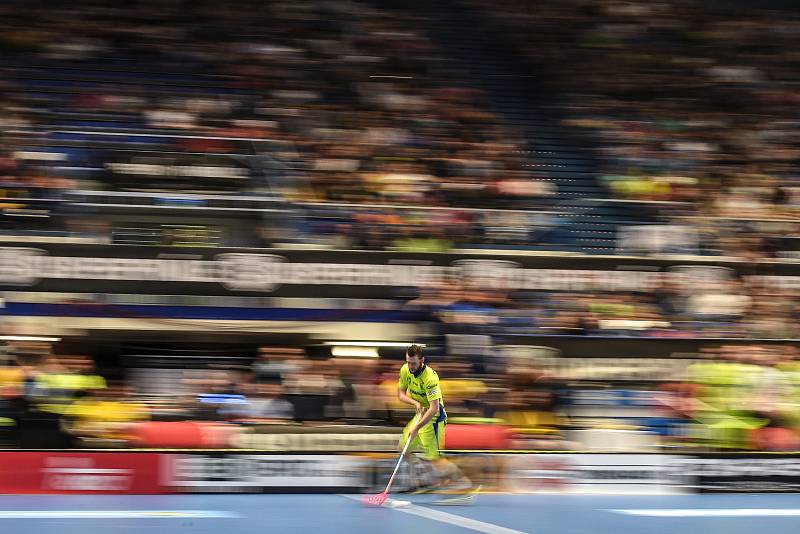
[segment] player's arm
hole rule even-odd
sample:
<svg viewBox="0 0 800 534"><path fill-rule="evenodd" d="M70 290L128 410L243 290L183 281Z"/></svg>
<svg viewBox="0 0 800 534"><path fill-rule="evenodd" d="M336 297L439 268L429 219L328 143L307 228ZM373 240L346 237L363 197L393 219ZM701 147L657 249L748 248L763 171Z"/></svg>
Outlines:
<svg viewBox="0 0 800 534"><path fill-rule="evenodd" d="M425 412L415 426L412 432L415 433L419 431L423 427L432 420L435 415L439 413L440 403L439 399L434 400L430 401L430 406Z"/></svg>
<svg viewBox="0 0 800 534"><path fill-rule="evenodd" d="M406 404L414 406L416 412L418 413L422 411L422 404L411 398L407 393L410 385L410 381L406 367L404 365L400 372L400 376L398 382L398 389L397 396L400 401Z"/></svg>
<svg viewBox="0 0 800 534"><path fill-rule="evenodd" d="M420 412L422 409L422 404L408 396L407 392L407 388L403 388L402 385L398 387L398 399L402 402L414 406L416 412Z"/></svg>
<svg viewBox="0 0 800 534"><path fill-rule="evenodd" d="M426 398L429 403L429 407L421 417L413 429L413 433L415 433L433 419L439 413L442 400L442 395L438 377L434 377L425 384Z"/></svg>

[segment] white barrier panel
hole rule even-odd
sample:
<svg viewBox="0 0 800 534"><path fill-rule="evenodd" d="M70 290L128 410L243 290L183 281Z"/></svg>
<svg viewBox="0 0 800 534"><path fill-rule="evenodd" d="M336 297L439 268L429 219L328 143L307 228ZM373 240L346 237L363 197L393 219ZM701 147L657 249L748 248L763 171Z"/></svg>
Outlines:
<svg viewBox="0 0 800 534"><path fill-rule="evenodd" d="M306 452L359 452L367 450L374 452L395 452L402 434L399 430L395 433L305 433L301 434L281 433L246 433L235 435L230 442L234 447L275 452L287 451Z"/></svg>
<svg viewBox="0 0 800 534"><path fill-rule="evenodd" d="M508 464L509 490L516 492L577 493L600 494L667 494L684 493L685 484L675 469L677 456L660 454L566 454L525 454L509 455Z"/></svg>
<svg viewBox="0 0 800 534"><path fill-rule="evenodd" d="M241 454L221 455L181 454L174 459L171 480L171 486L180 492L237 492L290 491L312 490L317 491L334 491L357 490L366 486L371 464L370 459L353 456L327 455L255 455Z"/></svg>

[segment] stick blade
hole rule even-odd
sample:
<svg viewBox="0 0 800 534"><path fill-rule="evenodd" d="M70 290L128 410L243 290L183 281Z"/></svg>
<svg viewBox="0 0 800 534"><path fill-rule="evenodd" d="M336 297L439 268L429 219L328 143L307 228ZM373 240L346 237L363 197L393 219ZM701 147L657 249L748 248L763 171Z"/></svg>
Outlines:
<svg viewBox="0 0 800 534"><path fill-rule="evenodd" d="M460 496L440 499L431 502L432 505L441 506L468 506L474 504L476 495L472 494Z"/></svg>
<svg viewBox="0 0 800 534"><path fill-rule="evenodd" d="M365 496L362 500L362 504L366 506L374 507L378 507L383 505L387 498L387 493L382 493L375 495L369 495Z"/></svg>
<svg viewBox="0 0 800 534"><path fill-rule="evenodd" d="M479 485L467 493L465 494L453 497L440 499L432 502L431 504L439 506L466 506L474 504L476 496L481 490L482 486Z"/></svg>

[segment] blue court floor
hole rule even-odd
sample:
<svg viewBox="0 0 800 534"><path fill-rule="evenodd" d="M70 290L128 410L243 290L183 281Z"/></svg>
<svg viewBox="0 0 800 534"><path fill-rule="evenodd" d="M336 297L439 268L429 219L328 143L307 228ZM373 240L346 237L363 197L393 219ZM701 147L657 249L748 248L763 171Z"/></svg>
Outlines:
<svg viewBox="0 0 800 534"><path fill-rule="evenodd" d="M708 534L763 534L800 532L800 496L787 494L631 496L547 495L480 495L473 506L437 507L428 504L432 496L398 497L415 503L403 508L367 508L360 503L360 496L324 495L248 495L91 496L0 496L0 534L82 534L107 533L221 534L270 533L289 534L295 532L346 534L408 534L412 532L432 534L482 532L490 534L675 534L681 532Z"/></svg>

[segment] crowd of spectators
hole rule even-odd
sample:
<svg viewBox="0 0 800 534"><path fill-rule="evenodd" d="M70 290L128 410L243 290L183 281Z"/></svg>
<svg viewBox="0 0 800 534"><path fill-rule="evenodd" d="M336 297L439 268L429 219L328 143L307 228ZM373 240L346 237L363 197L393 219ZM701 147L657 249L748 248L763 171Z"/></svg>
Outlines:
<svg viewBox="0 0 800 534"><path fill-rule="evenodd" d="M531 170L522 134L493 113L483 92L459 85L451 63L424 32L422 17L343 0L263 3L238 0L234 4L134 2L121 7L99 1L21 10L14 2L0 6L0 110L0 182L4 231L58 225L99 242L108 242L113 228L101 217L61 216L54 206L67 190L117 189L129 192L274 195L288 202L295 216L261 232L265 246L291 241L342 248L438 252L472 244L530 244L542 210L555 193L551 182ZM546 0L541 2L464 0L487 13L490 28L542 74L550 103L598 154L602 181L617 199L647 205L666 225L691 229L699 252L753 261L792 256L798 201L794 166L800 138L792 106L798 102L794 42L800 18L749 5L746 10L678 1ZM127 445L133 428L142 421L199 421L237 424L348 422L400 424L410 413L395 401L398 360L310 357L301 349L263 347L250 367L190 369L176 378L171 395L144 395L135 381L102 375L88 357L56 355L47 347L24 348L0 371L0 434L23 446ZM422 289L406 307L428 311L441 339L451 335L536 334L582 336L797 339L797 291L750 277L688 287L666 281L655 291L510 292L454 282ZM690 424L685 441L713 448L797 449L797 366L795 349L731 346L707 353L708 361L691 366L683 384L663 388L666 411ZM451 417L499 421L523 428L518 442L538 447L567 448L556 377L481 354L436 360ZM132 164L221 167L220 161L245 165L249 174L160 179L158 173L119 178L106 154L123 150L161 154ZM63 164L76 147L81 149L81 165ZM84 132L65 140L52 132L65 129ZM171 243L186 243L174 231Z"/></svg>
<svg viewBox="0 0 800 534"><path fill-rule="evenodd" d="M231 435L246 428L272 429L294 424L309 428L336 425L399 427L414 413L396 399L398 370L402 362L394 359L316 358L295 347L263 346L248 365L150 369L148 375L138 375L129 369L96 368L91 357L56 355L47 347L32 348L15 346L14 355L0 370L0 440L6 446L39 447L124 447L140 444L149 422L180 422L216 426L219 435ZM592 445L574 437L593 428L600 432L637 429L643 435L660 435L646 446L666 445L707 450L793 450L800 449L797 346L786 344L729 345L704 347L673 377L649 372L621 386L619 379L601 388L595 372L580 378L567 357L498 351L489 367L484 357L451 354L431 356L431 362L441 377L450 421L457 424L502 424L513 430L513 447L563 449ZM151 384L160 372L170 384L170 391L155 395ZM639 423L619 412L625 406L639 406ZM591 420L581 415L581 409L594 408ZM650 416L642 417L643 408L648 406Z"/></svg>
<svg viewBox="0 0 800 534"><path fill-rule="evenodd" d="M496 34L538 70L566 124L581 132L599 155L601 178L613 196L625 200L646 201L664 221L677 225L692 225L701 232L701 248L705 254L760 259L795 255L791 240L797 228L798 207L795 162L798 151L798 130L793 110L798 100L796 66L799 59L793 45L800 27L797 13L771 9L771 5L702 3L671 0L660 2L601 0L577 0L537 3L535 10L522 0L503 0L498 2L468 1L486 15Z"/></svg>
<svg viewBox="0 0 800 534"><path fill-rule="evenodd" d="M697 448L784 451L800 449L798 381L797 346L726 345L703 350L704 359L689 366L682 382L674 382L662 386L666 409L686 424L678 436L677 443Z"/></svg>
<svg viewBox="0 0 800 534"><path fill-rule="evenodd" d="M2 69L3 145L0 158L6 227L12 230L57 227L90 237L78 222L47 216L50 205L25 203L20 198L53 199L63 190L120 188L132 191L275 194L299 205L299 224L262 229L263 245L302 241L337 247L437 251L474 244L529 246L544 223L529 212L546 208L555 192L552 181L533 172L522 134L492 112L483 92L459 84L457 70L423 30L425 20L411 11L391 11L353 2L291 2L257 6L244 0L229 6L166 3L155 13L149 4L117 6L94 2L39 10L5 6L0 45L7 54ZM540 72L548 102L599 153L601 180L616 198L648 203L664 223L694 230L690 234L672 233L674 240L693 239L698 253L756 259L796 256L797 188L792 171L798 138L791 110L796 100L792 45L800 20L764 7L728 8L672 0L658 3L579 0L540 3L532 11L524 1L466 2L485 11L489 29ZM65 164L56 151L43 158L35 149L58 139L44 132L60 129L151 133L140 138L84 136L80 142L151 151L144 163L183 164L213 167L234 153L249 176L125 177L111 173L107 154L95 146L82 165Z"/></svg>
<svg viewBox="0 0 800 534"><path fill-rule="evenodd" d="M451 233L429 224L431 211L390 210L380 206L445 207L434 215L450 228L483 224L484 213L457 208L541 208L543 200L554 194L552 183L538 179L526 165L522 136L490 111L481 91L459 85L452 77L448 61L422 31L419 17L410 12L388 12L358 2L274 2L266 5L241 0L232 4L164 3L156 13L149 4L118 6L95 2L36 10L4 6L0 46L9 56L1 68L6 80L0 88L5 118L4 183L31 188L43 179L37 171L48 168L47 188L122 189L131 191L192 192L232 191L276 194L292 202L342 203L370 206L370 214L354 216L340 209L337 222L321 230L355 245L376 246L371 234L378 220L389 227L383 246L426 247L416 241L434 240L433 248L449 247ZM117 136L119 142L175 155L229 155L243 152L283 162L262 180L263 160L248 158L251 174L248 180L228 176L209 181L194 173L190 178L139 175L123 180L113 174L100 149L91 165L105 167L105 173L71 171L69 180L57 175L64 162L44 165L22 147L31 142L51 142L57 138L44 132L61 128L150 132L148 137ZM152 152L132 163L150 164L163 162ZM107 143L114 138L85 136L82 141L97 139Z"/></svg>
<svg viewBox="0 0 800 534"><path fill-rule="evenodd" d="M254 357L244 357L240 364L213 363L204 367L189 362L182 368L123 368L107 365L97 370L93 360L86 356L57 354L49 345L25 343L12 347L4 365L0 366L0 421L10 428L0 429L0 439L23 447L128 446L136 441L138 423L149 421L229 422L233 425L359 423L363 425L396 425L408 419L414 413L396 400L398 372L402 362L395 359L316 358L299 348L262 346ZM509 393L499 372L476 372L473 362L459 357L436 361L448 399L448 412L454 417L485 417L494 413Z"/></svg>
<svg viewBox="0 0 800 534"><path fill-rule="evenodd" d="M800 337L796 324L797 290L772 284L767 277L728 278L712 283L684 282L664 277L657 288L651 292L601 291L499 291L457 282L420 288L419 297L406 303L409 307L428 311L444 333L603 336L673 338L741 338L794 339Z"/></svg>

